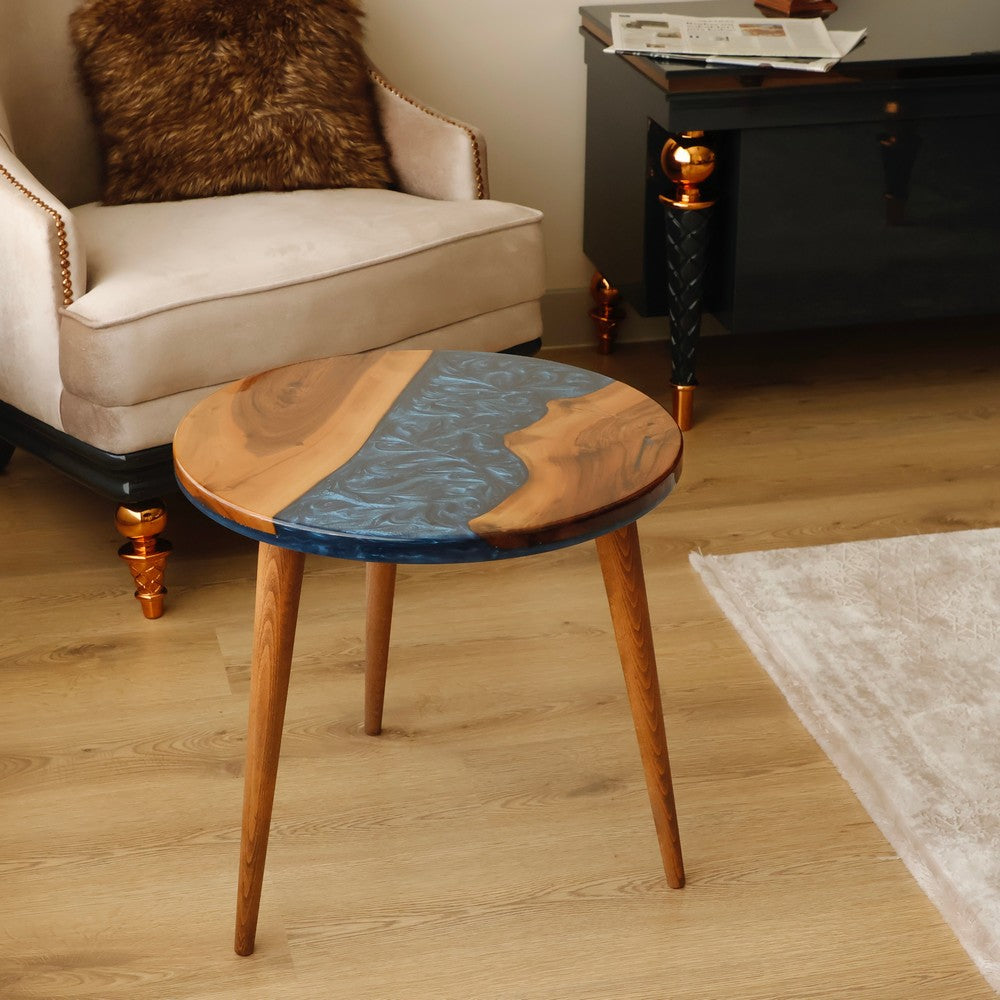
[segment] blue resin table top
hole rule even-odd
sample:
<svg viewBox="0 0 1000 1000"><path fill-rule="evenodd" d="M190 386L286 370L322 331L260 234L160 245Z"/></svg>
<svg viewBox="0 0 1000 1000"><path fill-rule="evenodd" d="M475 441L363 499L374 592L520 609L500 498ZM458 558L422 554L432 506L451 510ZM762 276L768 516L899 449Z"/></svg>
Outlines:
<svg viewBox="0 0 1000 1000"><path fill-rule="evenodd" d="M286 548L366 561L443 563L507 558L574 544L629 524L660 502L671 490L680 472L682 441L675 423L659 404L625 384L582 369L520 356L458 351L393 351L306 362L267 372L222 388L198 404L179 425L174 442L175 471L181 488L201 511L242 534Z"/></svg>

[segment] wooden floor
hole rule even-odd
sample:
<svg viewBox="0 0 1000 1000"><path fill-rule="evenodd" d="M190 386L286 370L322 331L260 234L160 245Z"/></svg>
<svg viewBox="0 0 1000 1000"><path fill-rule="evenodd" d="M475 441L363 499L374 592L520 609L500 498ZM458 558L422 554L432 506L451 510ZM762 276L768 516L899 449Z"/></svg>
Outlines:
<svg viewBox="0 0 1000 1000"><path fill-rule="evenodd" d="M118 559L110 506L18 451L0 485L0 998L192 1000L562 998L965 1000L994 996L948 929L707 595L687 561L690 550L715 553L1000 525L1000 321L800 337L707 340L681 487L640 525L689 881L680 892L665 887L593 546L488 566L401 568L383 737L361 733L362 569L354 564L308 560L256 955L241 960L231 950L255 548L172 500L169 611L158 623L142 619ZM558 359L606 369L653 394L665 395L664 345L647 343L602 360L589 351L559 353Z"/></svg>

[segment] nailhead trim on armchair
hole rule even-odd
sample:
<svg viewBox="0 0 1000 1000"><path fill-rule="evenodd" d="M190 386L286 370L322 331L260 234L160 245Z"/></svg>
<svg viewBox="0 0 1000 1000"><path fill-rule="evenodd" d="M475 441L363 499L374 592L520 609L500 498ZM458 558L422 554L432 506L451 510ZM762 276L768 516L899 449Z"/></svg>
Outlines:
<svg viewBox="0 0 1000 1000"><path fill-rule="evenodd" d="M60 213L43 201L18 180L4 167L0 165L0 174L32 203L39 207L53 218L56 228L63 295L63 306L70 306L74 300L74 296L72 284L68 241L66 233L65 223Z"/></svg>
<svg viewBox="0 0 1000 1000"><path fill-rule="evenodd" d="M475 177L476 181L476 198L481 200L485 197L486 189L483 171L480 144L474 131L467 126L423 105L397 89L378 72L373 69L369 69L369 76L380 86L406 103L439 120L463 130L469 138L472 145Z"/></svg>

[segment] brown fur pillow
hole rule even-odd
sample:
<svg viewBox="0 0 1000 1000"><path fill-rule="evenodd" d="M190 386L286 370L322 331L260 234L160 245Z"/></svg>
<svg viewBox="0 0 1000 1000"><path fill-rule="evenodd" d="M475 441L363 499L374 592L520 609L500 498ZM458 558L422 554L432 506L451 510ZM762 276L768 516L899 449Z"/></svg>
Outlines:
<svg viewBox="0 0 1000 1000"><path fill-rule="evenodd" d="M104 153L104 202L111 204L185 199L260 190L335 187L385 187L391 185L391 169L379 126L360 36L360 12L351 0L86 0L71 15L70 24L84 86L91 102Z"/></svg>

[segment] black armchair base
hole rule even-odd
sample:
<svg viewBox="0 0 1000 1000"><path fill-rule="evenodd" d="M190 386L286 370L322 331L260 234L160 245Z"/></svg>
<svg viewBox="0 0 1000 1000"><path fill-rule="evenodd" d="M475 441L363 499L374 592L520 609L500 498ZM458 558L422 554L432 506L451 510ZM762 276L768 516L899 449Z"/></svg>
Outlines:
<svg viewBox="0 0 1000 1000"><path fill-rule="evenodd" d="M117 530L129 540L119 549L119 554L129 567L136 585L135 594L146 618L157 618L162 614L165 589L163 582L164 566L171 544L159 536L166 523L166 511L159 496L177 491L172 464L172 447L165 445L128 454L109 453L84 443L0 401L0 469L6 465L16 446L34 454L74 480L117 503L115 518Z"/></svg>
<svg viewBox="0 0 1000 1000"><path fill-rule="evenodd" d="M171 445L165 445L127 454L117 454L106 452L84 443L0 401L0 459L6 454L8 461L13 447L19 447L39 457L74 480L90 488L99 494L124 505L134 505L178 490L173 475Z"/></svg>

